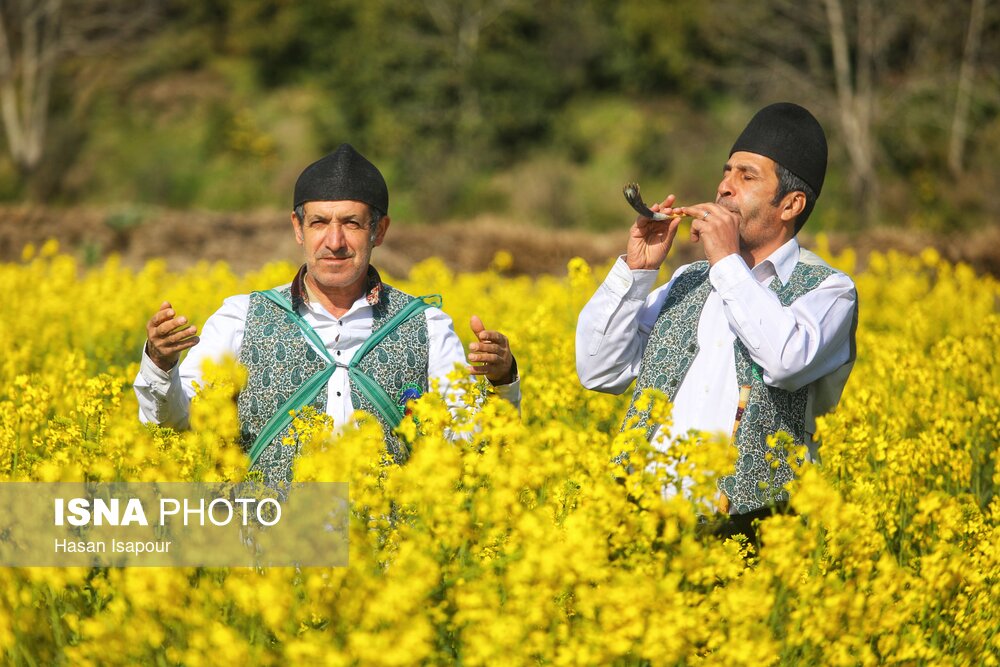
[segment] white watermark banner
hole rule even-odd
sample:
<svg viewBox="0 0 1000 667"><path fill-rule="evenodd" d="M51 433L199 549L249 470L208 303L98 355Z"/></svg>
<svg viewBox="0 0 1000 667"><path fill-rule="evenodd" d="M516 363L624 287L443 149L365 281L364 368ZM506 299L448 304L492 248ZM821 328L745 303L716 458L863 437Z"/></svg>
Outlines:
<svg viewBox="0 0 1000 667"><path fill-rule="evenodd" d="M251 483L230 484L188 483L73 483L0 482L0 566L34 567L107 566L201 566L205 567L346 566L348 558L348 487L347 483L302 482L279 491Z"/></svg>

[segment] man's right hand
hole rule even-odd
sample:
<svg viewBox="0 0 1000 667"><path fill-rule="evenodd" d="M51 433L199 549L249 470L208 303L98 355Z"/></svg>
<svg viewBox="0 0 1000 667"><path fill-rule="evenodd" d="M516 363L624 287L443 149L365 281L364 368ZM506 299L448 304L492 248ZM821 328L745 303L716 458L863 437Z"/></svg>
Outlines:
<svg viewBox="0 0 1000 667"><path fill-rule="evenodd" d="M169 302L164 302L158 311L146 325L147 333L146 353L155 364L164 371L169 372L178 362L181 352L194 346L199 342L196 326L186 326L189 322L185 316L177 316Z"/></svg>
<svg viewBox="0 0 1000 667"><path fill-rule="evenodd" d="M680 216L661 221L656 221L643 216L638 216L630 231L626 254L626 262L630 269L635 270L659 269L668 254L680 223ZM662 203L653 205L649 208L654 212L663 212L669 216L676 196L670 194Z"/></svg>

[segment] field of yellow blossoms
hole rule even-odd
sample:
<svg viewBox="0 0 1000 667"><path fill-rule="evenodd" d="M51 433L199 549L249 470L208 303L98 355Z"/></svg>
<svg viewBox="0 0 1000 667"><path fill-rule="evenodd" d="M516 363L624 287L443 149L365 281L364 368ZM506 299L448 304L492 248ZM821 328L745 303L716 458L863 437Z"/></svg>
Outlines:
<svg viewBox="0 0 1000 667"><path fill-rule="evenodd" d="M666 453L651 452L636 433L618 434L626 399L585 391L574 376L575 317L606 271L573 260L567 277L507 277L510 257L499 252L490 271L455 276L439 261L426 261L396 285L412 294L441 293L463 337L470 313L510 335L524 380L523 415L492 399L457 419L465 438L445 438L449 417L440 399L427 395L403 425L414 455L402 468L388 463L372 421L333 435L318 417L298 419L298 480L349 481L352 498L349 568L208 569L204 568L0 568L0 663L16 665L325 665L498 664L998 665L1000 652L1000 363L1000 284L926 250L921 256L873 255L856 278L860 296L859 359L838 411L821 421L822 465L803 467L791 493L796 516L773 517L762 525L762 552L749 558L741 544L707 539L698 528L698 499L663 499L656 466L635 465L629 474L611 460L625 450L636 460L682 457L706 492L731 458L728 444L708 438L675 443ZM246 459L235 445L234 366L221 366L194 406L192 432L140 426L132 390L147 319L165 298L200 323L229 295L288 282L295 267L277 264L240 278L218 263L175 274L153 261L136 273L114 261L86 271L52 243L25 250L23 262L0 265L0 480L125 481L233 480L246 472ZM853 273L854 257L844 255L830 260Z"/></svg>

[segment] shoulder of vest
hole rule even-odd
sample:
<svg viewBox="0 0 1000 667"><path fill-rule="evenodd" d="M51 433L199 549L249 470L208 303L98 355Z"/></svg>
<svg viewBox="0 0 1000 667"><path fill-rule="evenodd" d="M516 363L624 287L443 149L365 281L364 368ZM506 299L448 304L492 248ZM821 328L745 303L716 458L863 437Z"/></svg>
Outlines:
<svg viewBox="0 0 1000 667"><path fill-rule="evenodd" d="M830 276L843 273L831 266L813 253L803 250L787 282L776 290L785 305L816 288Z"/></svg>
<svg viewBox="0 0 1000 667"><path fill-rule="evenodd" d="M684 276L698 274L707 274L710 268L710 263L706 260L699 260L701 261L696 261L690 264L681 275Z"/></svg>
<svg viewBox="0 0 1000 667"><path fill-rule="evenodd" d="M279 306L263 295L266 290L258 290L249 292L248 299L247 319L254 313L261 314L261 307L268 308L272 308L276 310L282 310ZM272 288L291 302L291 285L285 285Z"/></svg>
<svg viewBox="0 0 1000 667"><path fill-rule="evenodd" d="M258 310L260 306L270 307L276 309L281 309L269 299L262 294L268 290L255 290L248 293L248 316L256 310ZM287 299L291 300L291 295L290 286L283 287L275 287L274 290L281 294Z"/></svg>
<svg viewBox="0 0 1000 667"><path fill-rule="evenodd" d="M396 306L401 307L405 305L416 298L386 283L382 283L382 293L381 298L387 299L390 306Z"/></svg>
<svg viewBox="0 0 1000 667"><path fill-rule="evenodd" d="M835 273L841 273L843 272L833 267L819 256L811 251L800 247L798 263L796 269L800 266L805 267L805 270L813 272L825 273L828 275Z"/></svg>
<svg viewBox="0 0 1000 667"><path fill-rule="evenodd" d="M392 294L397 296L397 298L401 297L411 301L415 297L387 283L383 282L382 284L383 292L388 294Z"/></svg>
<svg viewBox="0 0 1000 667"><path fill-rule="evenodd" d="M270 288L289 299L291 299L291 287L290 283L285 285L277 286ZM262 290L256 290L250 291L248 295L251 300L256 299L267 299L263 296L263 292L271 291L268 289L264 289Z"/></svg>

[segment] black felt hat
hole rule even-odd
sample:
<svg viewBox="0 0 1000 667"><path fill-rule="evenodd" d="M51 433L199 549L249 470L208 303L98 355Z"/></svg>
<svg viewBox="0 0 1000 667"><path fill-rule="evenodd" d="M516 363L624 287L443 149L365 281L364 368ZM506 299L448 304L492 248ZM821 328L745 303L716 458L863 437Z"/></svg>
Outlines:
<svg viewBox="0 0 1000 667"><path fill-rule="evenodd" d="M311 201L328 201L353 200L366 203L384 213L388 214L388 192L385 180L379 170L368 160L349 144L343 143L336 150L306 167L297 179L294 190L293 207Z"/></svg>
<svg viewBox="0 0 1000 667"><path fill-rule="evenodd" d="M797 176L812 188L818 197L824 181L828 154L827 140L821 125L809 111L794 103L778 103L767 106L756 113L732 147L730 154L740 151L755 153L772 159Z"/></svg>

